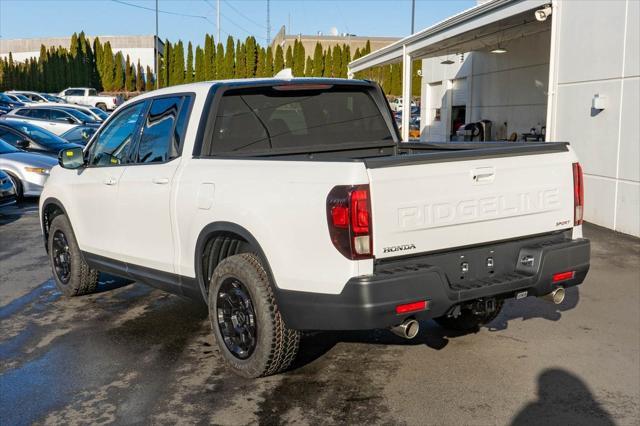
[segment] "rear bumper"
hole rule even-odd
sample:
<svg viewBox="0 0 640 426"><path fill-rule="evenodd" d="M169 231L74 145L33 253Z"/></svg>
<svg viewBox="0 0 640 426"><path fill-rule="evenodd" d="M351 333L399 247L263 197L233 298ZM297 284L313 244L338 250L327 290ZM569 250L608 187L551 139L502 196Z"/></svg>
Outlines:
<svg viewBox="0 0 640 426"><path fill-rule="evenodd" d="M583 283L589 269L590 255L590 242L585 239L572 240L561 234L553 237L534 238L453 251L448 253L405 259L377 265L373 275L352 278L346 284L341 294L335 295L281 290L277 291L278 306L288 327L303 330L349 330L383 328L399 324L405 319L411 317L421 320L442 316L457 304L483 298L509 298L526 291L528 296L541 296L560 286L565 288ZM509 263L500 273L483 276L483 271L467 280L460 280L458 271L461 256L470 263L470 268L480 269L485 262L487 253L495 254L500 262ZM398 316L395 311L395 306L427 299L428 305L427 310ZM552 276L558 272L575 271L573 278L552 284ZM525 256L533 256L533 265L524 265L519 261Z"/></svg>

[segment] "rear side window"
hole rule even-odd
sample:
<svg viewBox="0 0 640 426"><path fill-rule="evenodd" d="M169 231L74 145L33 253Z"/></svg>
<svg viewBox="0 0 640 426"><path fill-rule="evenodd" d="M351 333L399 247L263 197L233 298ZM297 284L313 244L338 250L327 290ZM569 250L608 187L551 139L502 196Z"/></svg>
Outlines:
<svg viewBox="0 0 640 426"><path fill-rule="evenodd" d="M138 163L156 163L170 161L180 155L187 123L191 100L190 96L177 96L161 98L153 100L145 120L138 148Z"/></svg>
<svg viewBox="0 0 640 426"><path fill-rule="evenodd" d="M48 110L42 109L31 109L29 110L25 110L27 111L25 115L32 118L44 119L48 120L49 119L49 115Z"/></svg>
<svg viewBox="0 0 640 426"><path fill-rule="evenodd" d="M298 152L310 149L320 150L355 144L364 146L383 141L393 142L392 132L372 96L372 89L366 86L330 85L296 86L230 89L222 96L216 116L210 150L210 154L289 152Z"/></svg>
<svg viewBox="0 0 640 426"><path fill-rule="evenodd" d="M66 113L64 111L56 110L49 110L50 118L51 120L63 122L68 122L71 117Z"/></svg>

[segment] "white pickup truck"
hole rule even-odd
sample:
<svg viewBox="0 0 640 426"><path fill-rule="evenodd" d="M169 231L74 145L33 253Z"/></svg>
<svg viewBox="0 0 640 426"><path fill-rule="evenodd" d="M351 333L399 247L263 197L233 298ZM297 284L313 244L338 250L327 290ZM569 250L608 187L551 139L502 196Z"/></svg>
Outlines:
<svg viewBox="0 0 640 426"><path fill-rule="evenodd" d="M85 148L62 151L39 200L42 228L56 283L67 296L83 295L96 290L99 270L127 277L176 294L203 300L208 306L213 333L228 364L237 373L250 378L277 373L287 368L297 353L301 330L343 330L387 328L408 339L418 333L419 321L433 318L445 327L470 330L495 319L505 299L543 295L561 303L565 288L582 283L589 269L590 245L582 236L583 189L581 168L567 143L402 144L384 96L378 85L367 81L331 79L258 79L196 83L153 91L128 102L111 115Z"/></svg>
<svg viewBox="0 0 640 426"><path fill-rule="evenodd" d="M70 103L81 105L91 106L99 108L104 111L111 111L113 110L122 103L122 99L118 96L102 95L98 95L96 89L92 88L67 88L58 94L59 97Z"/></svg>

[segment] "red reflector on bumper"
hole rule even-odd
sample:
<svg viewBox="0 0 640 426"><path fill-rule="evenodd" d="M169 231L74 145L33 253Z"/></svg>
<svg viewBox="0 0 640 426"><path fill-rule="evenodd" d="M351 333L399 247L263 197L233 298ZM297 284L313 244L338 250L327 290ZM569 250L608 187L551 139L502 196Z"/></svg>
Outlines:
<svg viewBox="0 0 640 426"><path fill-rule="evenodd" d="M417 301L419 302L414 302L406 304L404 304L396 306L396 313L399 314L403 314L424 310L427 308L427 301Z"/></svg>
<svg viewBox="0 0 640 426"><path fill-rule="evenodd" d="M568 272L563 272L554 274L552 278L552 282L555 283L562 281L568 280L574 278L575 274L575 271L566 271Z"/></svg>

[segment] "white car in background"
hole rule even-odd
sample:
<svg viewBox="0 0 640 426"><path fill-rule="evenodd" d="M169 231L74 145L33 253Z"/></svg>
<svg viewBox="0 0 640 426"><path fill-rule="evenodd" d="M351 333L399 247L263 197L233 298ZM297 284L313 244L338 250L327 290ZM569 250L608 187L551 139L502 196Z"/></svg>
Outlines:
<svg viewBox="0 0 640 426"><path fill-rule="evenodd" d="M27 98L32 102L41 103L59 103L64 101L57 96L31 91L19 91L13 90L5 92L5 94L10 95L21 95Z"/></svg>
<svg viewBox="0 0 640 426"><path fill-rule="evenodd" d="M401 97L393 100L394 101L389 102L391 110L395 112L397 112L402 111L403 107L403 100ZM411 101L411 107L413 107L417 106L415 102L416 101Z"/></svg>
<svg viewBox="0 0 640 426"><path fill-rule="evenodd" d="M6 119L12 119L32 124L43 128L59 136L73 128L80 125L99 126L99 122L93 118L76 109L67 107L42 105L36 106L27 106L14 109L5 115Z"/></svg>
<svg viewBox="0 0 640 426"><path fill-rule="evenodd" d="M113 110L122 103L122 98L115 96L98 95L97 90L93 88L67 88L61 92L58 96L64 99L66 102L81 105L86 105L96 107L104 111L111 111Z"/></svg>

